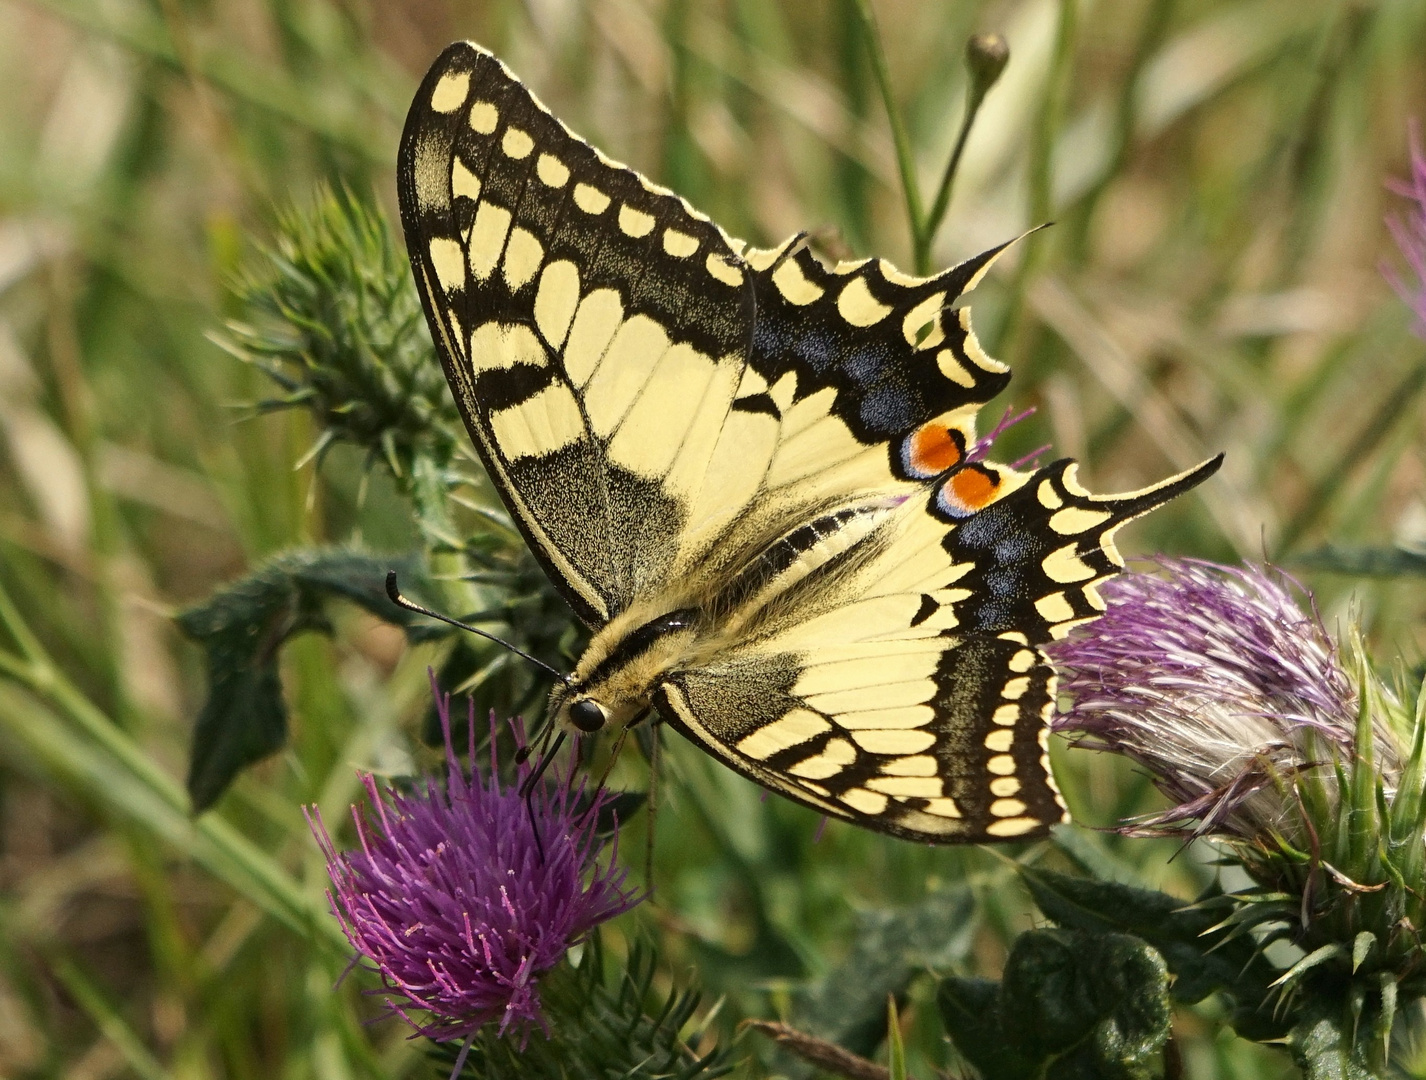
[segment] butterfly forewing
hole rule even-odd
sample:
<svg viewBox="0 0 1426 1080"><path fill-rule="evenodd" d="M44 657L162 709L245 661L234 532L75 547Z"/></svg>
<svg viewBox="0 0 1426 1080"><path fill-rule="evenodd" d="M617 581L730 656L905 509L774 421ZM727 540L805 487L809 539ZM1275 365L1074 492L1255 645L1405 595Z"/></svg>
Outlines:
<svg viewBox="0 0 1426 1080"><path fill-rule="evenodd" d="M1102 610L1092 584L1121 566L1111 538L1120 525L1210 475L1217 462L1133 496L1093 497L1079 488L1066 461L1027 475L976 459L975 412L1007 385L1008 370L983 352L957 299L977 283L1001 248L929 278L908 277L883 260L823 266L797 236L773 249L748 249L679 198L602 155L558 122L495 57L469 42L449 46L426 77L409 114L399 158L399 196L412 267L455 399L494 482L553 581L597 636L574 678L630 666L666 627L693 637L688 653L645 676L638 696L711 753L762 784L838 817L916 840L965 841L1038 836L1063 815L1043 754L1055 677L1037 646Z"/></svg>
<svg viewBox="0 0 1426 1080"><path fill-rule="evenodd" d="M717 226L573 136L491 54L463 42L447 49L425 79L408 118L400 153L399 190L408 249L449 380L477 447L540 559L582 618L596 625L627 604L640 587L665 573L680 531L681 507L661 481L672 471L692 472L680 451L721 426L716 407L721 393L725 413L744 368L752 302L734 253ZM691 456L707 464L701 446Z"/></svg>

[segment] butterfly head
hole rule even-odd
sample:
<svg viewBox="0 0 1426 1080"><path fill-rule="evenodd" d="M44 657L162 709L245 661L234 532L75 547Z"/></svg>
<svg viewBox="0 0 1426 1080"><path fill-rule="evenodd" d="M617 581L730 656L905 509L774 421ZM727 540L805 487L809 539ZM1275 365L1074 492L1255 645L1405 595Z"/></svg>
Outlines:
<svg viewBox="0 0 1426 1080"><path fill-rule="evenodd" d="M570 734L592 734L612 725L617 729L632 725L649 710L656 685L685 655L697 632L697 613L683 608L649 617L646 612L630 612L617 617L594 637L570 678L552 688L547 714Z"/></svg>
<svg viewBox="0 0 1426 1080"><path fill-rule="evenodd" d="M582 698L569 704L565 710L565 720L581 733L590 734L598 731L604 727L610 717L608 711L603 705L591 698Z"/></svg>

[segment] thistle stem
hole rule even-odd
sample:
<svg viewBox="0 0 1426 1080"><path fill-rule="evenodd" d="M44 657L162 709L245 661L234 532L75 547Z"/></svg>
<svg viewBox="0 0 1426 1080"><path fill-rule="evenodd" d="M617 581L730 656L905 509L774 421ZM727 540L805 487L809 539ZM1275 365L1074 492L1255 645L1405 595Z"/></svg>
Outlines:
<svg viewBox="0 0 1426 1080"><path fill-rule="evenodd" d="M920 250L923 216L921 199L915 175L915 164L908 134L894 98L884 48L878 26L869 0L855 0L855 8L862 26L878 91L888 116L907 210L913 251Z"/></svg>

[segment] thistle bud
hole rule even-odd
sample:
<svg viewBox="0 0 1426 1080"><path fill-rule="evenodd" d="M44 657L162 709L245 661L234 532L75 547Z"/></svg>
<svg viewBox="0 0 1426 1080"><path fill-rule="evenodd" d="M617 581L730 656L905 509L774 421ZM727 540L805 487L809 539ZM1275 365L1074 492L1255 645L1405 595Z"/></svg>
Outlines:
<svg viewBox="0 0 1426 1080"><path fill-rule="evenodd" d="M976 34L969 38L966 45L965 62L970 77L972 98L978 100L984 96L999 78L1010 58L1009 46L1004 37L998 34Z"/></svg>

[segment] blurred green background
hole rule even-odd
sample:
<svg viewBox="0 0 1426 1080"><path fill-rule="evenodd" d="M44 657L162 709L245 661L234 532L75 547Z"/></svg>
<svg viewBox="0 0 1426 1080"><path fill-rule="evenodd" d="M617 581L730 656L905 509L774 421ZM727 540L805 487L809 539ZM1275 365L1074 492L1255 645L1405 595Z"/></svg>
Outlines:
<svg viewBox="0 0 1426 1080"><path fill-rule="evenodd" d="M416 740L436 647L405 650L399 632L353 610L339 613L336 636L299 638L283 654L294 732L288 749L243 777L213 813L194 821L180 791L192 723L204 694L202 655L176 632L171 616L270 554L321 541L400 551L414 542L410 511L379 471L362 494L362 456L338 446L319 469L301 461L317 433L303 412L242 418L269 385L205 337L239 311L228 286L287 207L309 205L320 181L345 183L393 209L396 140L415 81L448 40L470 36L496 51L575 131L690 198L734 233L762 243L814 229L822 248L910 261L910 241L891 137L852 0L38 0L0 3L0 582L54 665L0 683L0 1077L400 1077L431 1071L400 1025L378 1022L361 976L332 991L347 954L323 908L324 871L299 809L314 801L336 823L356 793L355 766L400 774L432 761ZM1048 220L973 296L981 340L1016 369L1009 393L986 410L986 427L1007 404L1040 410L1003 439L1002 460L1051 442L1098 492L1133 488L1226 450L1218 478L1132 529L1124 550L1277 560L1314 588L1330 626L1355 604L1382 660L1426 653L1426 584L1344 576L1294 562L1318 548L1426 545L1426 348L1378 268L1399 263L1382 218L1402 206L1383 181L1406 172L1409 117L1426 117L1426 5L1417 0L995 0L875 0L886 57L925 193L934 186L962 116L966 35L1004 33L1013 57L977 122L933 261L948 264ZM995 976L1010 938L1039 919L998 853L921 848L833 823L816 843L817 816L761 793L670 736L657 827L657 900L615 925L614 950L641 934L661 944L660 981L698 979L719 1010L700 1039L730 1038L742 1017L811 1016L805 985L835 990L837 967L880 917L969 883L976 902L937 965ZM1210 852L1080 830L1072 844L1107 875L1191 895L1213 878ZM1190 1078L1290 1076L1283 1057L1225 1034L1212 1001L1178 1016L1174 1043ZM1143 779L1110 760L1058 747L1058 771L1076 819L1092 828L1156 805ZM919 980L902 1010L916 1075L953 1064ZM747 1074L785 1066L759 1035L743 1035ZM1400 1038L1402 1069L1426 1076L1409 1022ZM642 819L627 834L625 854L643 850Z"/></svg>

